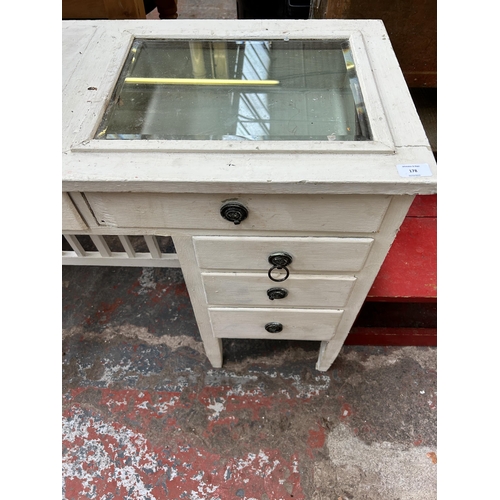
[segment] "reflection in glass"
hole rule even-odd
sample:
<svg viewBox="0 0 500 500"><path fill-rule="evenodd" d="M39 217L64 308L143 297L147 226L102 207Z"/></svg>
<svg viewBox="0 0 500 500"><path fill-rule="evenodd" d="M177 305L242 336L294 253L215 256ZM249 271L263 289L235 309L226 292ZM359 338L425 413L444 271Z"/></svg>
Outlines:
<svg viewBox="0 0 500 500"><path fill-rule="evenodd" d="M348 141L371 140L371 133L352 55L347 42L269 40L265 41L176 41L135 39L102 122L96 134L96 139L227 140L260 140L293 141L303 140Z"/></svg>

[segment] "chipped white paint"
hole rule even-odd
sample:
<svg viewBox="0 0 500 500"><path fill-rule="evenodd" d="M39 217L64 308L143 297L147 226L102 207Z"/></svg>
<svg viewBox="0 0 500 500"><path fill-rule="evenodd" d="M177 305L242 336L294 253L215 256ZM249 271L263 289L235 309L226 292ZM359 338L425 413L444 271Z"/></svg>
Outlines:
<svg viewBox="0 0 500 500"><path fill-rule="evenodd" d="M107 386L111 385L118 380L122 379L130 374L129 370L133 364L129 361L125 363L121 361L119 365L113 364L109 367L108 360L104 360L104 372L102 376L98 379L94 379L94 382L99 385L99 383L103 383ZM79 363L78 366L80 371L83 372L83 368ZM86 376L82 373L82 374L82 377Z"/></svg>
<svg viewBox="0 0 500 500"><path fill-rule="evenodd" d="M253 390L243 390L242 386L240 385L236 385L238 386L232 388L227 391L226 395L229 397L230 396L247 397L252 397L263 396L264 394L262 390L258 388Z"/></svg>
<svg viewBox="0 0 500 500"><path fill-rule="evenodd" d="M259 378L255 375L241 375L224 369L216 370L211 369L206 372L205 381L205 385L215 385L219 386L224 385L229 383L233 384L235 383L241 385L253 381L255 381Z"/></svg>
<svg viewBox="0 0 500 500"><path fill-rule="evenodd" d="M79 478L82 482L83 491L79 493L87 498L98 498L93 491L92 484L96 471L100 473L107 470L113 470L113 480L121 487L125 488L128 492L130 500L140 500L146 497L152 500L157 500L151 494L134 470L140 465L146 468L151 464L157 463L153 453L147 452L146 439L141 435L125 428L116 429L110 424L90 418L86 418L82 410L76 409L73 419L63 419L62 429L63 433L63 439L72 443L78 438L83 439L83 443L78 445L78 454L68 454L63 456L62 471L63 478ZM87 440L90 426L99 434L112 436L118 442L126 447L126 453L130 460L130 464L122 467L112 461L109 453L115 450L106 450L98 440ZM91 468L87 467L90 461L95 465Z"/></svg>
<svg viewBox="0 0 500 500"><path fill-rule="evenodd" d="M160 404L156 405L157 411L160 414L166 413L169 411L169 407L173 407L180 399L180 397L176 396L172 396L169 401L165 401Z"/></svg>
<svg viewBox="0 0 500 500"><path fill-rule="evenodd" d="M238 471L242 471L247 468L250 468L254 470L254 474L261 477L266 477L272 474L277 467L280 463L278 460L270 461L269 456L265 454L266 453L260 449L257 455L253 453L249 453L245 459L240 459L237 461L236 468Z"/></svg>
<svg viewBox="0 0 500 500"><path fill-rule="evenodd" d="M106 401L106 405L107 405L109 409L111 409L118 406L127 406L128 404L128 402L125 398L123 401L119 401L115 399L109 399Z"/></svg>
<svg viewBox="0 0 500 500"><path fill-rule="evenodd" d="M331 380L329 376L325 375L321 375L313 377L314 382L315 380L319 384L311 384L303 382L300 374L289 375L285 375L281 373L281 376L286 379L292 379L295 381L291 384L297 389L298 393L296 397L300 399L308 399L314 396L318 396L320 392L329 388Z"/></svg>
<svg viewBox="0 0 500 500"><path fill-rule="evenodd" d="M291 397L289 393L284 389L283 389L279 391L279 393L284 395L288 398L286 399L291 399Z"/></svg>
<svg viewBox="0 0 500 500"><path fill-rule="evenodd" d="M252 464L256 457L256 455L252 453L249 453L246 459L238 459L237 463L236 464L236 469L240 471L245 468L250 466Z"/></svg>
<svg viewBox="0 0 500 500"><path fill-rule="evenodd" d="M216 420L220 417L221 412L225 410L225 399L221 398L217 398L223 400L221 401L216 401L212 404L207 405L207 409L211 410L214 412L210 417L209 415L209 420Z"/></svg>
<svg viewBox="0 0 500 500"><path fill-rule="evenodd" d="M154 268L143 268L140 276L138 280L139 284L141 288L137 291L141 295L147 294L151 289L156 289L156 281L154 278Z"/></svg>
<svg viewBox="0 0 500 500"><path fill-rule="evenodd" d="M261 370L249 369L248 374L242 375L224 369L219 370L208 370L205 377L205 385L220 386L228 385L229 387L226 393L226 397L234 396L247 397L257 397L266 395L264 391L261 387L255 387L251 389L245 389L244 385L250 382L254 382L260 378L261 381L268 377L272 379L280 378L293 380L292 386L298 391L293 396L285 389L280 389L279 393L287 397L287 399L295 398L302 399L308 399L315 396L319 396L321 392L326 390L330 387L331 380L328 375L320 375L312 377L312 381L308 383L303 381L300 374L285 374L276 370ZM262 382L262 386L265 386L265 382Z"/></svg>

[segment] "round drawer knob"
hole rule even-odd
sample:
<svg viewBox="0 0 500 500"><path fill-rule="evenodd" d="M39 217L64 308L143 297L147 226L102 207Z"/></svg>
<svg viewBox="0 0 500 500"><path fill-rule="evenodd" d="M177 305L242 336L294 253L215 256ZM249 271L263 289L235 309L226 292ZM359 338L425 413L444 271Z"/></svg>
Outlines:
<svg viewBox="0 0 500 500"><path fill-rule="evenodd" d="M223 218L237 225L247 218L248 214L248 211L245 206L240 203L236 202L228 202L223 205L220 210L220 213Z"/></svg>
<svg viewBox="0 0 500 500"><path fill-rule="evenodd" d="M267 323L265 326L266 331L267 331L270 333L278 333L282 331L283 330L283 326L281 323L275 322L270 322L272 323Z"/></svg>
<svg viewBox="0 0 500 500"><path fill-rule="evenodd" d="M291 255L285 252L276 252L271 254L268 258L268 262L274 266L279 269L287 266L290 265L293 259Z"/></svg>
<svg viewBox="0 0 500 500"><path fill-rule="evenodd" d="M281 288L271 288L267 290L267 294L270 300L281 299L287 297L288 293L287 289Z"/></svg>

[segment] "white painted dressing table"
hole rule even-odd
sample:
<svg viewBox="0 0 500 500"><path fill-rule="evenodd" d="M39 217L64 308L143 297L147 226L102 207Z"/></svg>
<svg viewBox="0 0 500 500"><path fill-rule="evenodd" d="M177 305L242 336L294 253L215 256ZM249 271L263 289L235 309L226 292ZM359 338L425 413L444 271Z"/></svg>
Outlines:
<svg viewBox="0 0 500 500"><path fill-rule="evenodd" d="M63 233L73 250L63 252L63 264L161 266L181 266L206 353L214 368L223 366L222 338L321 340L317 369L327 371L342 346L415 195L436 193L436 169L435 160L381 21L319 20L295 21L149 20L145 21L63 21ZM158 236L172 236L176 254L164 253L158 244ZM149 251L139 253L130 242L136 235L143 235ZM90 234L97 251L84 250L78 237ZM124 251L111 251L106 237L118 236Z"/></svg>

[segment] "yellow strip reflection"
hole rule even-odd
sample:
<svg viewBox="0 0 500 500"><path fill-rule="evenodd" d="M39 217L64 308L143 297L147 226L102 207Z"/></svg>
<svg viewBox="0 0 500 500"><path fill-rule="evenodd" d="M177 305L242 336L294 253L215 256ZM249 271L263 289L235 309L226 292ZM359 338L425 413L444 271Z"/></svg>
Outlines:
<svg viewBox="0 0 500 500"><path fill-rule="evenodd" d="M125 79L125 83L132 84L143 84L166 85L195 85L218 86L218 85L225 86L268 86L279 85L280 81L276 80L250 80L228 79L218 79L184 78L151 78L129 77Z"/></svg>

